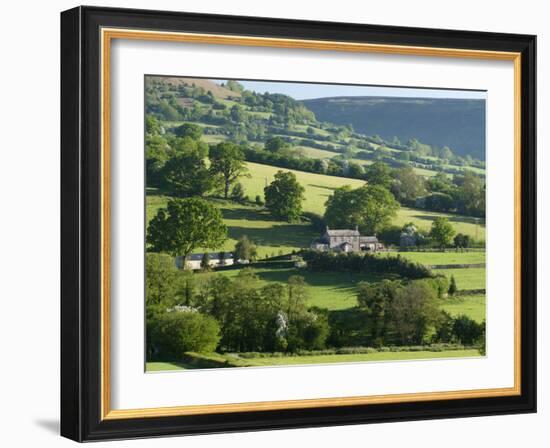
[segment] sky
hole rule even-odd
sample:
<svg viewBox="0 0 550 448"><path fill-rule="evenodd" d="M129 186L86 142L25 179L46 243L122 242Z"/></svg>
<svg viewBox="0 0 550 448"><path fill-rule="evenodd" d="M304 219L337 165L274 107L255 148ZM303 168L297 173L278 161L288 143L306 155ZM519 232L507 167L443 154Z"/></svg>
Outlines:
<svg viewBox="0 0 550 448"><path fill-rule="evenodd" d="M439 89L411 88L372 86L359 86L328 84L317 84L286 82L246 81L238 81L248 90L254 91L258 93L278 93L287 95L297 100L343 96L394 96L398 97L447 98L476 99L486 99L486 91L447 90Z"/></svg>

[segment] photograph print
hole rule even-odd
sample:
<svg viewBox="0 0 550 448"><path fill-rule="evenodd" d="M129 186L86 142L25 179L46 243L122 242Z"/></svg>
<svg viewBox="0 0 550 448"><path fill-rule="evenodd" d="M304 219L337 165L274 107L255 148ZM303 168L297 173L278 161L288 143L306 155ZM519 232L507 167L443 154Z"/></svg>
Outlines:
<svg viewBox="0 0 550 448"><path fill-rule="evenodd" d="M146 191L145 243L146 371L254 367L487 357L485 339L486 306L485 199L486 91L474 91L250 80L192 78L146 75L144 83Z"/></svg>

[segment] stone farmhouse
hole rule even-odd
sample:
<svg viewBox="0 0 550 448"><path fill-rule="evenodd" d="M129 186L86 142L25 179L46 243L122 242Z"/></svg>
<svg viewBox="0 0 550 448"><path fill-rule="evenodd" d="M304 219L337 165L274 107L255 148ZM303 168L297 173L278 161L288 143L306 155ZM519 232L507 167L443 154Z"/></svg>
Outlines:
<svg viewBox="0 0 550 448"><path fill-rule="evenodd" d="M371 251L377 251L384 248L383 244L378 240L376 236L362 236L357 227L353 230L349 229L331 229L327 226L325 233L319 238L313 241L310 246L311 249L322 251L348 252Z"/></svg>
<svg viewBox="0 0 550 448"><path fill-rule="evenodd" d="M204 254L205 253L196 253L188 256L184 263L183 257L181 256L176 257L175 261L176 265L180 270L184 268L192 270L197 270L201 269L201 264ZM209 265L214 268L216 267L233 265L235 261L234 260L234 255L230 252L220 252L216 253L209 253Z"/></svg>

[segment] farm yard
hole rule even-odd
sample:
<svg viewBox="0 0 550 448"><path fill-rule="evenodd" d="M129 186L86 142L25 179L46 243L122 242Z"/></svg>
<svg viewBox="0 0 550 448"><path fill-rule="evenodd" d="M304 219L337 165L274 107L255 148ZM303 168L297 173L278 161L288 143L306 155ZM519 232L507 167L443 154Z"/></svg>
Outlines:
<svg viewBox="0 0 550 448"><path fill-rule="evenodd" d="M304 105L284 95L258 94L247 90L234 81L214 85L208 80L152 79L146 82L147 119L146 128L147 185L145 195L147 347L147 372L225 367L259 367L283 365L425 359L483 356L486 311L485 284L484 162L410 139L407 143L365 135L348 126L318 121Z"/></svg>

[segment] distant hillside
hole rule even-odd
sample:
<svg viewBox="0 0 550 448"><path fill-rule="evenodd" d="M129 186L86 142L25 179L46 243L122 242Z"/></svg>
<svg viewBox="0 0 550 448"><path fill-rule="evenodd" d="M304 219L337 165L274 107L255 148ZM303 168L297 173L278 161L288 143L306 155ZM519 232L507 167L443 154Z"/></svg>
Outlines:
<svg viewBox="0 0 550 448"><path fill-rule="evenodd" d="M150 77L149 79L153 82L161 83L166 85L170 85L177 88L182 85L193 87L200 87L207 91L211 91L214 97L224 99L230 97L240 97L240 92L230 90L220 85L209 79L197 78L171 77Z"/></svg>
<svg viewBox="0 0 550 448"><path fill-rule="evenodd" d="M351 123L356 131L371 135L376 134L387 140L396 136L404 143L411 138L415 138L424 143L441 147L446 146L450 147L454 153L463 156L469 155L485 161L485 100L457 99L382 97L335 97L306 100L301 102L315 114L318 120L344 125Z"/></svg>

